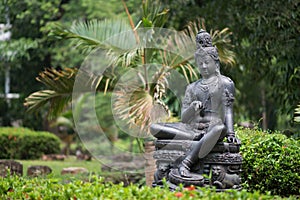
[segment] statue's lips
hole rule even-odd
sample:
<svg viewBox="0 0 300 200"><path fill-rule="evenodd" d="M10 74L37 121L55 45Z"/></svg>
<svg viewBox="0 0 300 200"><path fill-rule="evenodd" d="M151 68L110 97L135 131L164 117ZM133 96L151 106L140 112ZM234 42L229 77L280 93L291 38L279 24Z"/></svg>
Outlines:
<svg viewBox="0 0 300 200"><path fill-rule="evenodd" d="M202 70L201 72L202 74L206 74L207 75L208 74L208 70Z"/></svg>

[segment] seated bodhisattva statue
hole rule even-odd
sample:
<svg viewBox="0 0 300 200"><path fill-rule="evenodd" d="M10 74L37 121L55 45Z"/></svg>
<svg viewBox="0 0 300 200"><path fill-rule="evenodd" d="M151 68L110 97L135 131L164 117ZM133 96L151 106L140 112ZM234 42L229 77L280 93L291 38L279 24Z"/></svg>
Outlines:
<svg viewBox="0 0 300 200"><path fill-rule="evenodd" d="M196 145L187 154L178 166L178 173L183 177L191 177L191 168L195 163L199 162L213 149L217 142L221 141L227 136L227 143L239 143L239 140L235 136L233 124L233 105L235 90L233 81L229 78L220 74L220 63L217 48L212 45L212 40L209 34L206 31L202 30L197 34L196 41L196 46L195 59L201 75L201 79L188 85L185 94L182 107L181 117L182 121L177 123L162 123L152 124L150 129L152 134L158 139L173 140L192 140L197 141Z"/></svg>

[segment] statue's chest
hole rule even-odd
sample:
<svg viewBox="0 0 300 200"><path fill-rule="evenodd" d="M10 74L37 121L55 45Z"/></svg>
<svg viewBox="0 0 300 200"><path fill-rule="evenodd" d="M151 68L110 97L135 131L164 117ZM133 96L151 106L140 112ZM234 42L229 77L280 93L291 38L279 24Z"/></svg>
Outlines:
<svg viewBox="0 0 300 200"><path fill-rule="evenodd" d="M197 100L203 102L204 104L208 104L211 105L212 103L215 104L220 104L222 100L223 93L222 86L219 81L218 82L210 84L205 84L207 85L201 84L197 84L193 91L195 96Z"/></svg>

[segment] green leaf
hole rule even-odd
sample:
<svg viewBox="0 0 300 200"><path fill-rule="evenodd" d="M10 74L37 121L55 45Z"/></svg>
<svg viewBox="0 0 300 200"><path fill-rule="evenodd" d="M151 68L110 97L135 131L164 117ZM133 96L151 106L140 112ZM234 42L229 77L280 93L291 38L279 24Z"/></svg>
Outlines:
<svg viewBox="0 0 300 200"><path fill-rule="evenodd" d="M142 20L144 27L152 27L153 23L148 19L144 17L143 16Z"/></svg>
<svg viewBox="0 0 300 200"><path fill-rule="evenodd" d="M0 42L0 46L1 58L2 59L9 62L14 61L19 58L24 57L28 59L30 58L29 55L28 50L30 49L34 49L38 47L38 43L35 39L34 41L30 39L25 38L22 38L18 39L13 39L8 41L2 42Z"/></svg>

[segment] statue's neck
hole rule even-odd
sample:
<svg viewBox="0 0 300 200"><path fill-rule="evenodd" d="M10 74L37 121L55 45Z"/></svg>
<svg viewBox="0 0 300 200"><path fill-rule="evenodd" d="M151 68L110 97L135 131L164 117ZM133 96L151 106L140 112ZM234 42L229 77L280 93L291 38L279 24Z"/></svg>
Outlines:
<svg viewBox="0 0 300 200"><path fill-rule="evenodd" d="M218 78L217 76L211 76L213 77L205 78L203 76L203 80L202 78L201 83L207 85L205 84L210 84L215 82L219 79Z"/></svg>

